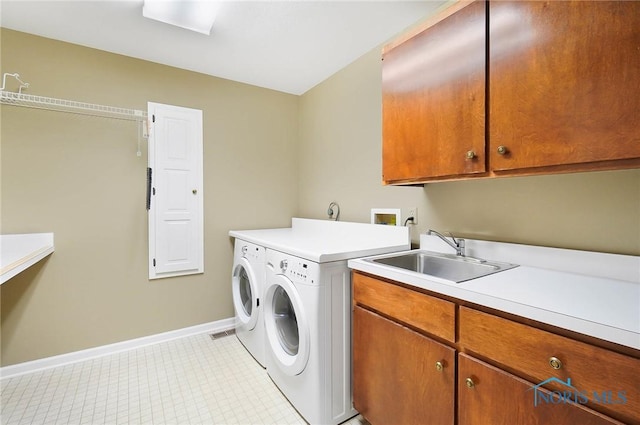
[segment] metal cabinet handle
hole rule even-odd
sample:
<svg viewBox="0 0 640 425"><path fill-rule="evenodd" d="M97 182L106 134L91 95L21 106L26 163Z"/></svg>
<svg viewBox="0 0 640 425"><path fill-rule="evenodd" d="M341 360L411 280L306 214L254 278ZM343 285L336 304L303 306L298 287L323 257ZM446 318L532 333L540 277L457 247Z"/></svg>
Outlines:
<svg viewBox="0 0 640 425"><path fill-rule="evenodd" d="M443 371L444 367L444 365L442 361L437 361L435 364L435 366L436 370L440 372Z"/></svg>
<svg viewBox="0 0 640 425"><path fill-rule="evenodd" d="M194 195L197 194L197 189L193 189L192 192Z"/></svg>
<svg viewBox="0 0 640 425"><path fill-rule="evenodd" d="M476 153L472 150L470 150L466 152L466 158L469 159L474 159L476 157Z"/></svg>
<svg viewBox="0 0 640 425"><path fill-rule="evenodd" d="M466 378L465 382L467 387L471 389L475 387L475 383L472 378L468 377L470 378Z"/></svg>
<svg viewBox="0 0 640 425"><path fill-rule="evenodd" d="M548 361L550 366L551 366L553 369L558 370L562 368L562 364L561 360L556 357L550 357Z"/></svg>
<svg viewBox="0 0 640 425"><path fill-rule="evenodd" d="M508 151L508 149L504 146L500 145L502 146L498 146L497 150L498 154L503 155L505 155Z"/></svg>

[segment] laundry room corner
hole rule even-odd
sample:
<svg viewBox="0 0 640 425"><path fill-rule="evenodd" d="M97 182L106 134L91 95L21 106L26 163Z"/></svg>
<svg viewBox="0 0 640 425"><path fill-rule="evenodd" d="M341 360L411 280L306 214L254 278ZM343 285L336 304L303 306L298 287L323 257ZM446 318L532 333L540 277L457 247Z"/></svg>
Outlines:
<svg viewBox="0 0 640 425"><path fill-rule="evenodd" d="M233 316L229 278L233 254L227 233L231 226L249 221L266 226L285 225L296 210L295 185L284 165L293 162L297 132L298 97L167 66L2 28L1 55L3 70L13 70L30 83L29 94L146 110L148 100L204 110L204 229L205 274L148 281L147 213L145 206L147 147L143 142L138 157L138 126L132 122L5 105L1 105L2 175L2 233L17 233L54 232L57 251L37 266L12 278L1 286L2 367L226 319ZM272 149L279 152L269 164L262 160Z"/></svg>

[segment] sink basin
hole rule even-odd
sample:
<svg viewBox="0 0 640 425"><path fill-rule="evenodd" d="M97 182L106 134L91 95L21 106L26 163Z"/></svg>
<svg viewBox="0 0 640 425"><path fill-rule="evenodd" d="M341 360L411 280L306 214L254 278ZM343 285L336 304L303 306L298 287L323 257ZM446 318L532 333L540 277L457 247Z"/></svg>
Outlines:
<svg viewBox="0 0 640 425"><path fill-rule="evenodd" d="M370 259L368 261L443 279L458 283L485 276L516 267L516 264L504 263L492 261L487 261L470 257L464 257L453 255L436 253L427 251L417 251L413 252Z"/></svg>

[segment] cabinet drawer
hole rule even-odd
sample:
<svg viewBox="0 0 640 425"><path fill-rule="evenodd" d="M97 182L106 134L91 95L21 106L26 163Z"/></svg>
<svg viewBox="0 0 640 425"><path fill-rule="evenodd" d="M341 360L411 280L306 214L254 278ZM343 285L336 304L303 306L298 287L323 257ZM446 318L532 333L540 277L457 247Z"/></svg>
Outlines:
<svg viewBox="0 0 640 425"><path fill-rule="evenodd" d="M353 281L354 303L366 306L409 325L420 329L426 332L452 342L455 342L455 304L450 302L426 295L419 292L363 275L354 272Z"/></svg>
<svg viewBox="0 0 640 425"><path fill-rule="evenodd" d="M542 384L554 391L577 391L589 399L587 405L595 410L604 412L616 418L633 423L640 423L640 360L522 324L461 306L459 314L459 341L464 350L473 352L486 357L519 373L538 384Z"/></svg>

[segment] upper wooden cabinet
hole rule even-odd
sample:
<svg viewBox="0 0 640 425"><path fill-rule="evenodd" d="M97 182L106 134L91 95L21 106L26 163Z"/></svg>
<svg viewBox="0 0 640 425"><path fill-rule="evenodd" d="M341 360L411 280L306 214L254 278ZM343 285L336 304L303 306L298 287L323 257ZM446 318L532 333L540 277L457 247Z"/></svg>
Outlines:
<svg viewBox="0 0 640 425"><path fill-rule="evenodd" d="M484 2L477 2L465 7L399 45L383 52L382 84L383 132L383 179L386 183L419 181L432 177L472 174L485 172L485 102L486 8Z"/></svg>
<svg viewBox="0 0 640 425"><path fill-rule="evenodd" d="M490 2L489 25L489 104L490 116L489 134L491 167L495 172L540 167L562 167L568 165L640 158L640 16L640 1L613 1Z"/></svg>
<svg viewBox="0 0 640 425"><path fill-rule="evenodd" d="M382 90L383 94L383 181L387 184L402 184L455 179L629 168L640 167L640 74L640 1L564 1L560 2L520 1L478 2L458 3L403 39L386 46L383 52Z"/></svg>

